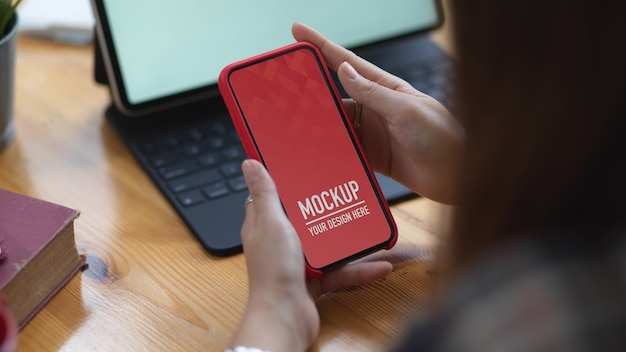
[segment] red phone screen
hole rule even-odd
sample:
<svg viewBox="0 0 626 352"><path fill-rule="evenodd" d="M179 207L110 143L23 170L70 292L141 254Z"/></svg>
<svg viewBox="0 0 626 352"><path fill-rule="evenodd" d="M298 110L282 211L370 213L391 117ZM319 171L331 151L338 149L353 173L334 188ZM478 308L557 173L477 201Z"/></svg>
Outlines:
<svg viewBox="0 0 626 352"><path fill-rule="evenodd" d="M393 245L397 232L386 202L364 157L347 119L341 100L316 49L307 43L299 43L227 67L220 86L228 85L224 96L249 156L262 161L275 181L280 198L288 217L299 235L308 265L319 270L364 254Z"/></svg>

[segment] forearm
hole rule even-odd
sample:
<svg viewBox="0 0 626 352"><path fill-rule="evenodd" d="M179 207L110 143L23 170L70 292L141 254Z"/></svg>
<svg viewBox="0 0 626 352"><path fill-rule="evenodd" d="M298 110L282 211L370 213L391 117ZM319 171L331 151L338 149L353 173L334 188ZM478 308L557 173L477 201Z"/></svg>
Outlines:
<svg viewBox="0 0 626 352"><path fill-rule="evenodd" d="M312 342L312 337L294 312L302 311L302 304L293 300L299 295L281 298L268 294L264 295L252 295L245 310L232 344L234 346L245 346L258 348L265 351L277 352L286 351L305 351Z"/></svg>

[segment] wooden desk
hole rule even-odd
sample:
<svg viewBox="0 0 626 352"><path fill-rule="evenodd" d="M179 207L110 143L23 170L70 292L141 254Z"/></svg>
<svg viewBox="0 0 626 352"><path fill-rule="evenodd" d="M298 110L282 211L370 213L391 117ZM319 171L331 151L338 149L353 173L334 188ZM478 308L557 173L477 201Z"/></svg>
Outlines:
<svg viewBox="0 0 626 352"><path fill-rule="evenodd" d="M16 98L17 136L11 146L0 154L0 187L62 204L80 210L82 214L76 221L76 239L80 252L88 256L89 268L74 278L19 334L20 351L38 350L115 351L147 350L154 351L221 351L229 344L247 298L247 279L243 255L219 259L206 253L142 170L102 116L109 99L107 89L95 84L92 78L92 52L90 47L74 47L20 36L18 43ZM320 336L313 350L335 351L384 349L399 338L405 325L424 308L433 273L428 257L438 240L438 234L446 219L447 207L418 198L392 207L400 232L400 240L393 250L376 254L394 262L394 272L384 281L327 295L319 301L322 326Z"/></svg>

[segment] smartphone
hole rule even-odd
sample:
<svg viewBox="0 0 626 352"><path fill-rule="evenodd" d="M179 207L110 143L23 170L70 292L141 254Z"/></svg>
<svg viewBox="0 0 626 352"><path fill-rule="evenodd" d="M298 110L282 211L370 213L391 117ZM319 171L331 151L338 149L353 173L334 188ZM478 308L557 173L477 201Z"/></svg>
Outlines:
<svg viewBox="0 0 626 352"><path fill-rule="evenodd" d="M306 261L307 276L319 277L326 271L378 250L391 248L397 240L397 228L384 196L367 161L334 83L318 49L310 43L299 42L226 66L221 72L218 85L248 157L262 162L275 182L285 212L299 236Z"/></svg>

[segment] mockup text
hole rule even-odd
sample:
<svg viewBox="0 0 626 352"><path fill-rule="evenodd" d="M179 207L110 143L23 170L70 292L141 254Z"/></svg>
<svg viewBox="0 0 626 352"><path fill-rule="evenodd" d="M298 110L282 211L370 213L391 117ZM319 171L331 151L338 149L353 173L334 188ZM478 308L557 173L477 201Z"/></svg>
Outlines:
<svg viewBox="0 0 626 352"><path fill-rule="evenodd" d="M342 208L358 200L358 192L360 188L358 182L352 180L323 191L318 194L313 195L307 198L303 201L296 201L301 212L303 219L306 220L310 217L314 217L321 216L328 212Z"/></svg>

